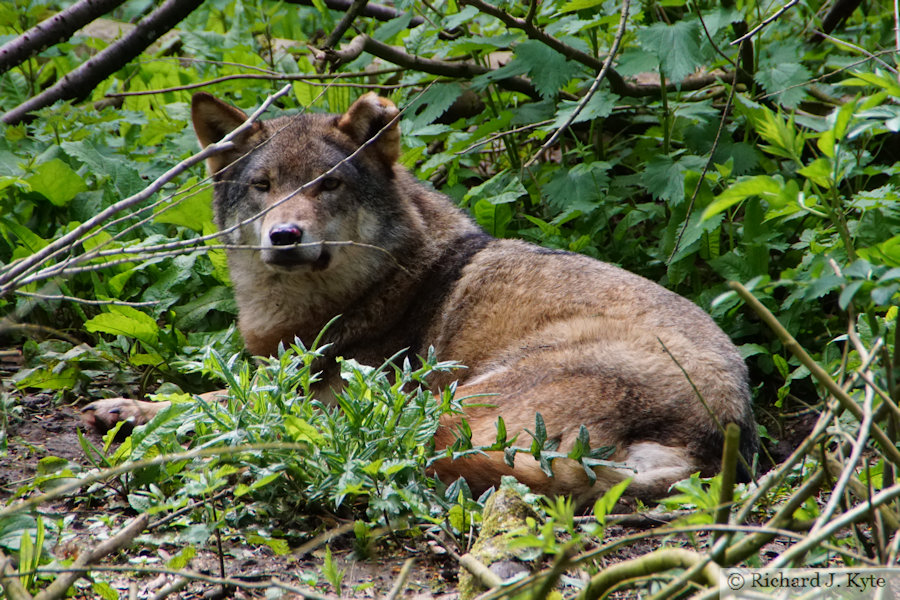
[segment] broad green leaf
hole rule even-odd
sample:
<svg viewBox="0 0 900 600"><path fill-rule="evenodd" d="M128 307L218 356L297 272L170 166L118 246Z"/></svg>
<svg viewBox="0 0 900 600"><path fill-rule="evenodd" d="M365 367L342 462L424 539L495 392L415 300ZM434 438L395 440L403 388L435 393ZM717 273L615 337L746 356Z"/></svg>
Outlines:
<svg viewBox="0 0 900 600"><path fill-rule="evenodd" d="M273 538L250 533L246 535L247 542L254 544L262 544L269 547L276 555L281 556L290 553L291 549L286 540L278 538Z"/></svg>
<svg viewBox="0 0 900 600"><path fill-rule="evenodd" d="M808 178L818 185L824 187L828 188L832 187L835 183L832 178L833 172L833 164L831 160L827 158L818 158L802 168L797 170L798 173Z"/></svg>
<svg viewBox="0 0 900 600"><path fill-rule="evenodd" d="M29 255L40 250L46 246L49 242L36 234L29 228L13 220L6 217L0 217L0 223L6 229L11 232L17 237L22 249L24 250L24 255Z"/></svg>
<svg viewBox="0 0 900 600"><path fill-rule="evenodd" d="M108 178L117 192L119 198L126 198L140 191L145 187L146 183L142 178L136 164L127 162L122 156L118 155L90 140L70 141L61 142L61 146L68 155L85 163L95 178L102 179Z"/></svg>
<svg viewBox="0 0 900 600"><path fill-rule="evenodd" d="M685 166L679 162L674 161L671 157L661 154L655 156L647 162L641 182L644 186L655 198L660 199L676 204L680 203L684 196L684 174Z"/></svg>
<svg viewBox="0 0 900 600"><path fill-rule="evenodd" d="M408 134L415 135L419 129L430 124L444 113L462 93L462 87L456 83L448 83L433 85L409 104L406 108L405 117L401 123L404 131Z"/></svg>
<svg viewBox="0 0 900 600"><path fill-rule="evenodd" d="M236 312L236 306L230 288L223 286L212 286L199 296L189 302L175 306L175 325L183 331L191 330L203 323L210 310L220 310L226 312Z"/></svg>
<svg viewBox="0 0 900 600"><path fill-rule="evenodd" d="M669 25L662 23L656 23L644 29L639 30L637 35L642 47L654 53L660 59L660 67L670 81L679 82L702 66L705 60L700 44L703 33L698 21L694 20L682 20Z"/></svg>
<svg viewBox="0 0 900 600"><path fill-rule="evenodd" d="M470 189L463 199L467 201L476 200L484 200L493 204L505 204L516 201L520 197L527 195L527 191L524 187L516 174L511 171L502 171L481 184Z"/></svg>
<svg viewBox="0 0 900 600"><path fill-rule="evenodd" d="M307 442L316 445L321 444L325 441L318 429L307 421L295 415L288 415L285 419L285 429L292 439L299 442Z"/></svg>
<svg viewBox="0 0 900 600"><path fill-rule="evenodd" d="M198 187L198 178L194 177L186 181L173 196L173 200L159 208L154 215L154 221L158 223L165 223L183 226L200 233L204 232L206 226L212 223L212 187Z"/></svg>
<svg viewBox="0 0 900 600"><path fill-rule="evenodd" d="M50 370L41 368L35 369L28 369L20 371L12 380L19 389L32 388L47 390L65 390L72 389L78 383L80 371L75 367L68 367L61 370Z"/></svg>
<svg viewBox="0 0 900 600"><path fill-rule="evenodd" d="M739 179L715 199L703 212L702 218L706 220L727 210L733 206L752 196L758 196L765 199L779 202L784 201L783 193L785 189L784 184L779 176L760 175Z"/></svg>
<svg viewBox="0 0 900 600"><path fill-rule="evenodd" d="M771 94L773 94L778 103L788 108L795 108L805 97L807 92L804 84L808 83L811 77L809 70L799 62L779 62L770 64L767 68L760 68L754 75L754 79Z"/></svg>
<svg viewBox="0 0 900 600"><path fill-rule="evenodd" d="M610 115L619 97L604 90L598 90L591 98L584 107L577 115L572 122L573 124L605 117ZM563 126L574 112L579 104L579 102L564 100L560 103L553 123L541 129L552 131Z"/></svg>
<svg viewBox="0 0 900 600"><path fill-rule="evenodd" d="M186 568L190 562L196 555L196 549L191 546L185 546L175 555L170 558L166 563L167 567L177 570Z"/></svg>
<svg viewBox="0 0 900 600"><path fill-rule="evenodd" d="M577 210L585 214L589 213L601 205L609 186L609 178L608 171L611 167L609 163L600 161L576 165L570 169L559 169L548 183L542 186L542 194L546 197L549 204L559 212Z"/></svg>
<svg viewBox="0 0 900 600"><path fill-rule="evenodd" d="M159 327L156 321L148 315L132 307L126 306L111 306L109 312L99 314L85 323L85 328L91 332L99 332L114 335L122 335L148 343L152 345L156 343L159 331Z"/></svg>
<svg viewBox="0 0 900 600"><path fill-rule="evenodd" d="M531 80L543 98L555 97L566 84L584 70L580 64L570 60L537 40L528 40L520 44L515 48L516 62L524 65Z"/></svg>
<svg viewBox="0 0 900 600"><path fill-rule="evenodd" d="M473 213L479 225L485 229L489 234L495 237L504 237L507 225L513 220L513 212L508 204L496 204L485 199L479 199L472 208Z"/></svg>
<svg viewBox="0 0 900 600"><path fill-rule="evenodd" d="M591 8L602 4L607 0L570 0L559 9L559 13L573 12Z"/></svg>
<svg viewBox="0 0 900 600"><path fill-rule="evenodd" d="M26 180L31 187L32 191L39 193L56 206L65 206L79 193L86 190L87 186L82 178L63 161L57 157L37 166L34 171Z"/></svg>

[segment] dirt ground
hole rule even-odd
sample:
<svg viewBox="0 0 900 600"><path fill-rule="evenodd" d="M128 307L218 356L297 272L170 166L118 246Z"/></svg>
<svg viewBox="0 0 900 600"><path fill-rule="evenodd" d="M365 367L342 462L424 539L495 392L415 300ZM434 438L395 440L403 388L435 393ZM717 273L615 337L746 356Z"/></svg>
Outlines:
<svg viewBox="0 0 900 600"><path fill-rule="evenodd" d="M275 578L284 583L315 591L323 596L336 597L335 590L322 575L324 544L307 544L305 553L296 549L280 556L264 545L248 545L243 535L225 535L193 548L197 552L187 566L192 572L211 577L226 577L260 588L223 590L210 582L179 580L176 575L138 572L142 566L159 568L185 548L183 543L177 543L165 527L149 528L135 540L127 554L113 554L101 564L134 570L107 572L101 576L121 597L138 598L261 598L266 596L262 583ZM47 457L61 458L86 468L91 468L78 440L79 429L94 445L102 445L100 436L82 425L78 408L88 400L75 400L73 405L62 404L53 394L17 392L8 382L21 363L14 351L0 351L0 387L6 408L6 452L0 452L0 504L5 505L38 474L40 459ZM410 538L379 540L374 558L359 560L352 558L352 533L328 541L338 568L343 570L342 597L365 598L387 597L398 580L402 567L409 557L416 560L398 598L455 598L459 565L449 553L433 541ZM82 495L40 507L41 514L65 520L67 530L59 537L51 552L57 557L74 557L106 538L135 515L123 500L116 505L87 506ZM656 540L627 545L604 560L615 562L643 554L659 546ZM801 439L813 422L806 419L783 431L783 447L772 448L778 454L789 451L796 439ZM78 582L80 599L98 597L84 578ZM629 528L609 527L606 541L635 531ZM329 530L340 522L319 528Z"/></svg>

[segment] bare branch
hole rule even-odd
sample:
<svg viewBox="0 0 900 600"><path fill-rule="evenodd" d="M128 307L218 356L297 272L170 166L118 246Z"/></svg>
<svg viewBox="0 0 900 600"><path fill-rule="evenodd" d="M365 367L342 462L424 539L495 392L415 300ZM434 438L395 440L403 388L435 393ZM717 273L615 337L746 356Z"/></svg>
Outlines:
<svg viewBox="0 0 900 600"><path fill-rule="evenodd" d="M381 21L388 21L402 16L404 13L390 6L372 3L368 3L361 11L362 16L367 17L371 17ZM353 0L324 0L324 4L330 9L340 11L345 11L349 9ZM284 0L288 4L293 4L307 6L314 6L313 0ZM413 17L410 21L410 26L415 27L425 22L422 17Z"/></svg>
<svg viewBox="0 0 900 600"><path fill-rule="evenodd" d="M353 0L351 4L339 22L326 40L325 47L330 48L336 45L350 27L360 11L364 9L367 4L368 0Z"/></svg>
<svg viewBox="0 0 900 600"><path fill-rule="evenodd" d="M777 19L788 10L798 3L800 0L790 0L772 15L745 34L734 40L729 45L736 45L752 37L766 26Z"/></svg>
<svg viewBox="0 0 900 600"><path fill-rule="evenodd" d="M317 74L290 74L270 72L263 74L257 74L243 73L224 76L184 85L164 88L112 93L105 94L106 98L152 95L178 91L184 91L201 88L233 80L250 79L278 81L296 81L311 82L315 81L341 79L360 77L369 77L375 75L394 73L405 69L399 68L390 68L370 71L347 73ZM392 89L396 86L374 84L381 88L388 88ZM341 85L336 82L330 85ZM362 84L352 84L357 87Z"/></svg>
<svg viewBox="0 0 900 600"><path fill-rule="evenodd" d="M365 35L358 35L340 50L315 50L319 57L323 57L336 67L357 58L363 51L405 68L447 77L467 79L493 71L487 67L467 62L452 62L425 58L409 54L402 50L383 43ZM518 77L511 77L496 82L501 86L512 91L522 93L536 99L541 97L529 80Z"/></svg>
<svg viewBox="0 0 900 600"><path fill-rule="evenodd" d="M146 526L149 520L149 514L143 513L134 518L112 537L99 543L94 547L82 553L74 562L71 567L72 571L60 574L52 583L34 597L34 600L53 600L64 597L66 590L78 579L85 574L87 566L103 557L113 553L130 544L133 540Z"/></svg>
<svg viewBox="0 0 900 600"><path fill-rule="evenodd" d="M7 71L48 47L68 39L83 26L125 2L125 0L80 0L66 9L39 23L21 35L0 47L0 73Z"/></svg>
<svg viewBox="0 0 900 600"><path fill-rule="evenodd" d="M50 105L59 100L71 100L78 101L88 96L102 81L136 57L152 43L202 4L203 0L168 0L139 22L132 31L66 75L54 85L9 111L1 118L5 124L15 124L24 119L28 113Z"/></svg>

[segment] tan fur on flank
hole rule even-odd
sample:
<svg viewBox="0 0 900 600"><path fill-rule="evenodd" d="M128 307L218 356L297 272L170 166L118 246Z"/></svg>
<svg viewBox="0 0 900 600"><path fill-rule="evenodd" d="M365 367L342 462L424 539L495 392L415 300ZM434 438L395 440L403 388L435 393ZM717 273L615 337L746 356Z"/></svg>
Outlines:
<svg viewBox="0 0 900 600"><path fill-rule="evenodd" d="M555 478L548 478L530 456L518 455L513 469L498 454L437 462L434 473L447 483L462 475L476 493L498 483L502 475L513 475L540 493L569 495L584 504L624 477L634 477L627 494L647 499L665 495L672 483L697 471L708 476L718 471L722 439L720 427L733 421L741 427L743 456L750 462L757 447L746 369L736 348L705 313L689 301L644 278L581 255L545 249L519 241L491 239L445 197L415 179L396 162L401 152L397 110L390 101L367 93L343 115L304 114L260 122L227 154L208 161L216 181L214 212L222 230L247 221L225 237L229 243L259 246L261 250L229 250L230 271L240 312L239 325L249 351L264 356L298 337L308 345L335 315L342 316L325 334L329 357L342 356L375 366L406 348L411 359L433 346L440 360L456 360L469 368L434 378L434 389L458 380L457 397L480 396L464 413L477 445L494 442L498 415L504 418L509 434L528 446L537 411L543 415L549 437L559 441L561 451L570 449L584 424L593 446L613 446L621 468L597 468L597 482L592 485L581 466L570 460L554 461ZM192 110L195 130L203 146L219 140L246 118L243 112L203 93L195 95ZM159 405L118 399L96 403L87 410L87 421L106 423L130 416L140 422ZM439 449L453 443L456 422L447 419L435 438ZM331 363L325 363L326 385L339 385ZM349 240L355 245L328 245Z"/></svg>

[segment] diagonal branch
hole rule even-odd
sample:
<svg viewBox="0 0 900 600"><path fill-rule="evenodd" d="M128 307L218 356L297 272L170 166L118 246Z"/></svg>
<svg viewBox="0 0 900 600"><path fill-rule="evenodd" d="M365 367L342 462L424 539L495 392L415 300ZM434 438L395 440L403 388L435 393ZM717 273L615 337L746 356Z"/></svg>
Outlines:
<svg viewBox="0 0 900 600"><path fill-rule="evenodd" d="M370 17L380 21L388 21L402 16L404 12L398 10L391 6L373 3L369 3L361 10L360 14L365 17ZM351 6L353 0L324 0L325 6L330 9L340 11L347 11ZM313 0L284 0L288 4L292 4L306 6L315 6ZM410 19L409 27L415 27L425 22L422 17L417 16Z"/></svg>
<svg viewBox="0 0 900 600"><path fill-rule="evenodd" d="M467 62L454 62L425 58L407 53L403 50L373 39L366 35L358 35L340 50L316 50L317 58L328 60L334 68L353 60L364 51L399 66L439 76L467 79L493 71L487 67ZM496 82L503 87L539 100L540 96L529 80L518 77L511 77Z"/></svg>
<svg viewBox="0 0 900 600"><path fill-rule="evenodd" d="M366 7L368 0L354 0L326 40L325 45L326 48L334 47L340 40L344 33L349 29L357 15Z"/></svg>
<svg viewBox="0 0 900 600"><path fill-rule="evenodd" d="M7 71L48 47L68 39L80 28L125 2L125 0L80 0L66 9L39 23L16 38L0 46L0 73Z"/></svg>
<svg viewBox="0 0 900 600"><path fill-rule="evenodd" d="M23 120L28 113L50 105L59 100L80 100L88 96L95 87L113 73L124 66L147 48L151 44L202 4L203 0L167 0L137 24L132 31L66 75L54 85L4 114L1 120L7 124L15 124Z"/></svg>

